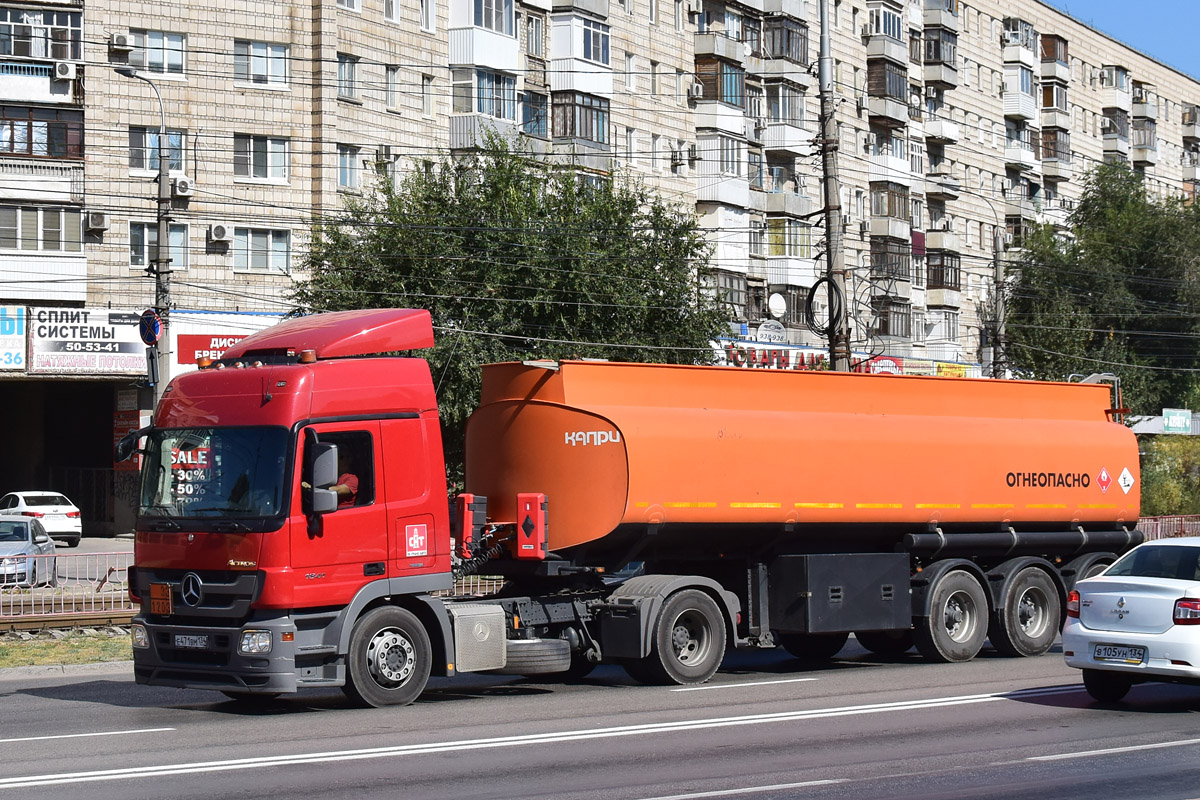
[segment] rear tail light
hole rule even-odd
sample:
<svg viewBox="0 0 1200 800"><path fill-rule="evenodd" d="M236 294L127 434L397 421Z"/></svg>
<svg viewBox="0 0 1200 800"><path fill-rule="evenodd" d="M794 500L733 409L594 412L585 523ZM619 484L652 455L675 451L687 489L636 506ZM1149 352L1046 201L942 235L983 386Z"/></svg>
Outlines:
<svg viewBox="0 0 1200 800"><path fill-rule="evenodd" d="M24 511L20 513L25 516L39 518L44 517L44 513L35 511Z"/></svg>
<svg viewBox="0 0 1200 800"><path fill-rule="evenodd" d="M1078 591L1072 590L1068 593L1066 610L1068 618L1074 618L1078 619L1080 616L1080 596Z"/></svg>
<svg viewBox="0 0 1200 800"><path fill-rule="evenodd" d="M1176 602L1174 610L1173 619L1174 623L1178 625L1200 625L1200 600L1194 599L1181 599Z"/></svg>
<svg viewBox="0 0 1200 800"><path fill-rule="evenodd" d="M78 518L81 516L81 512L77 511L73 511L71 512L67 512L66 515L69 518Z"/></svg>

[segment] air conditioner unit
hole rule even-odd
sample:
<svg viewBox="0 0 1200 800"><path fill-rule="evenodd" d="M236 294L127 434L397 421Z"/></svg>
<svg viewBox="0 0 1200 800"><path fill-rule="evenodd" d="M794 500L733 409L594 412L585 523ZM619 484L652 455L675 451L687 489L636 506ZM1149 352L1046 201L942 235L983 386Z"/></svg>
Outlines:
<svg viewBox="0 0 1200 800"><path fill-rule="evenodd" d="M1012 246L1014 239L1012 232L1006 232L1002 234L1002 239L1004 247L1007 248Z"/></svg>
<svg viewBox="0 0 1200 800"><path fill-rule="evenodd" d="M689 86L688 93L688 100L699 100L703 97L704 91L704 85L700 83L694 83Z"/></svg>
<svg viewBox="0 0 1200 800"><path fill-rule="evenodd" d="M865 239L869 237L870 233L870 224L868 220L863 220L860 224L860 236Z"/></svg>
<svg viewBox="0 0 1200 800"><path fill-rule="evenodd" d="M175 197L190 197L194 195L195 189L193 180L186 176L181 176L171 179L172 192Z"/></svg>
<svg viewBox="0 0 1200 800"><path fill-rule="evenodd" d="M843 228L849 226L851 222L851 215L848 213L842 213L841 217Z"/></svg>
<svg viewBox="0 0 1200 800"><path fill-rule="evenodd" d="M132 38L128 32L123 31L111 33L108 41L110 50L117 52L130 52L133 48L133 42Z"/></svg>
<svg viewBox="0 0 1200 800"><path fill-rule="evenodd" d="M683 165L685 161L685 155L682 149L678 150L672 150L671 153L670 163L672 167L678 167Z"/></svg>
<svg viewBox="0 0 1200 800"><path fill-rule="evenodd" d="M220 223L210 225L209 232L209 237L212 242L233 242L233 229L229 225Z"/></svg>
<svg viewBox="0 0 1200 800"><path fill-rule="evenodd" d="M947 232L951 231L951 221L947 218L942 218L935 221L931 224L930 231L936 231Z"/></svg>
<svg viewBox="0 0 1200 800"><path fill-rule="evenodd" d="M108 213L97 211L90 211L86 213L85 224L86 230L90 232L99 232L107 230L110 226L110 221Z"/></svg>
<svg viewBox="0 0 1200 800"><path fill-rule="evenodd" d="M753 118L753 126L757 134L765 130L766 124L766 120L763 116L758 116Z"/></svg>
<svg viewBox="0 0 1200 800"><path fill-rule="evenodd" d="M858 113L862 113L866 109L867 105L867 100L865 94L857 94L856 97L856 105Z"/></svg>
<svg viewBox="0 0 1200 800"><path fill-rule="evenodd" d="M864 24L861 28L861 35L864 37L870 37L873 33L872 28L870 24Z"/></svg>
<svg viewBox="0 0 1200 800"><path fill-rule="evenodd" d="M697 144L689 144L688 146L687 155L689 162L694 163L700 159Z"/></svg>
<svg viewBox="0 0 1200 800"><path fill-rule="evenodd" d="M53 64L53 79L65 81L75 80L77 72L77 66L74 62L58 61Z"/></svg>

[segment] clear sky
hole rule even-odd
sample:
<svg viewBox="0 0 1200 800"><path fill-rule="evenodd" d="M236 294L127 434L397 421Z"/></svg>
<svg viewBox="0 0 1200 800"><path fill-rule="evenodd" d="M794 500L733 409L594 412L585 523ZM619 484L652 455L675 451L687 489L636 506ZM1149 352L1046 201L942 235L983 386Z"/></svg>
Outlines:
<svg viewBox="0 0 1200 800"><path fill-rule="evenodd" d="M1063 10L1076 19L1097 29L1166 64L1200 79L1200 41L1197 37L1197 25L1200 21L1200 0L1044 0L1047 4Z"/></svg>

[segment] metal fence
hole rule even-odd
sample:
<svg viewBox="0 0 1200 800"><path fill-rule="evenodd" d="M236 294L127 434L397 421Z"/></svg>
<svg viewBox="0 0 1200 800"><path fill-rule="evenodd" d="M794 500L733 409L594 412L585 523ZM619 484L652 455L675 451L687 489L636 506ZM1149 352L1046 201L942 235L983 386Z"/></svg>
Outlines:
<svg viewBox="0 0 1200 800"><path fill-rule="evenodd" d="M69 617L84 620L91 616L99 617L132 612L134 608L128 594L127 571L133 560L133 552L5 557L0 563L0 624L37 617Z"/></svg>
<svg viewBox="0 0 1200 800"><path fill-rule="evenodd" d="M1146 540L1187 536L1200 536L1200 515L1177 515L1174 516L1148 517L1140 519L1138 527L1145 535Z"/></svg>

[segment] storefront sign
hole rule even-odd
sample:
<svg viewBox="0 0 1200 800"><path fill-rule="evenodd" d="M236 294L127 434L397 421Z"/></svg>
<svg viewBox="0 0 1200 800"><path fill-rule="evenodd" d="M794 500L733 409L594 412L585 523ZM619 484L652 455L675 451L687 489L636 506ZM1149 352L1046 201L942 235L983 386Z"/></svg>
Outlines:
<svg viewBox="0 0 1200 800"><path fill-rule="evenodd" d="M216 360L223 356L224 351L246 338L248 334L180 334L176 337L178 342L177 353L177 364L194 365L198 359L204 357Z"/></svg>
<svg viewBox="0 0 1200 800"><path fill-rule="evenodd" d="M793 347L765 347L743 342L728 341L723 343L722 363L736 367L802 370L825 369L826 354L822 351Z"/></svg>
<svg viewBox="0 0 1200 800"><path fill-rule="evenodd" d="M759 325L756 337L759 342L770 343L787 343L786 330L782 324L775 320L764 320Z"/></svg>
<svg viewBox="0 0 1200 800"><path fill-rule="evenodd" d="M135 410L116 410L113 415L113 439L114 445L127 434L146 426L150 423L151 412ZM114 463L114 470L134 472L140 469L142 455L138 454L124 461Z"/></svg>
<svg viewBox="0 0 1200 800"><path fill-rule="evenodd" d="M0 306L0 371L24 370L26 366L26 339L27 327L26 308L18 306Z"/></svg>
<svg viewBox="0 0 1200 800"><path fill-rule="evenodd" d="M29 373L45 374L146 375L146 349L139 336L139 312L98 309L30 308L28 323L30 347Z"/></svg>

